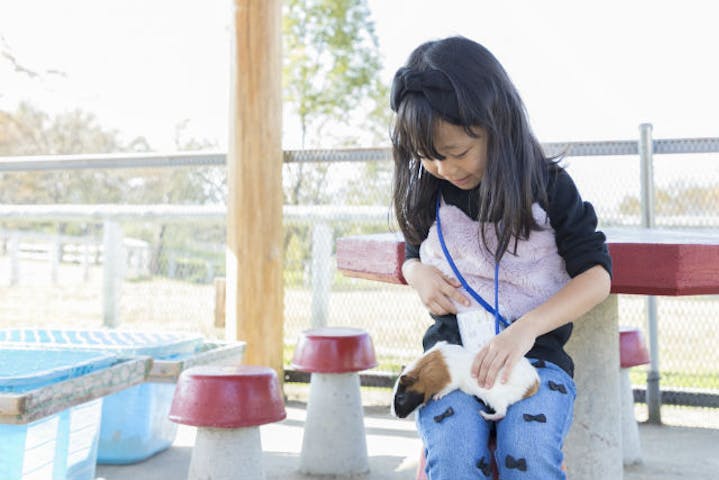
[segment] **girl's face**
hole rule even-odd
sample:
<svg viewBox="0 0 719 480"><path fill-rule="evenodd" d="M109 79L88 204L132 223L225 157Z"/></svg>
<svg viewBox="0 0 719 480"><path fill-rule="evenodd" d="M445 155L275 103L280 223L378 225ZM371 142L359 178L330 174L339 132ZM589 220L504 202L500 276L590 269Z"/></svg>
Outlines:
<svg viewBox="0 0 719 480"><path fill-rule="evenodd" d="M439 121L435 128L434 135L434 146L438 153L445 157L443 160L426 158L421 160L423 166L429 173L438 178L446 180L463 190L470 190L478 186L483 176L487 162L487 131L479 126L472 127L472 131L478 136L472 137L467 134L462 126L458 126L444 121Z"/></svg>

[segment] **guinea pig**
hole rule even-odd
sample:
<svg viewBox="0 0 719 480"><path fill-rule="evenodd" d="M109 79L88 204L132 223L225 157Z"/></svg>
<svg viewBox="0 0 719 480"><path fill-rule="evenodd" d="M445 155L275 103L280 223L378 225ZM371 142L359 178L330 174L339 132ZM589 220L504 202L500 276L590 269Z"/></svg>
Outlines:
<svg viewBox="0 0 719 480"><path fill-rule="evenodd" d="M435 345L403 370L394 387L391 412L395 417L404 418L419 406L425 404L430 398L439 399L456 389L477 397L495 411L494 415L481 410L480 414L487 420L496 421L504 418L509 405L535 394L539 388L539 376L535 369L524 356L514 367L507 382L502 384L499 380L500 371L496 381L490 390L480 387L476 378L471 377L471 367L475 354L461 346L450 344L443 341Z"/></svg>

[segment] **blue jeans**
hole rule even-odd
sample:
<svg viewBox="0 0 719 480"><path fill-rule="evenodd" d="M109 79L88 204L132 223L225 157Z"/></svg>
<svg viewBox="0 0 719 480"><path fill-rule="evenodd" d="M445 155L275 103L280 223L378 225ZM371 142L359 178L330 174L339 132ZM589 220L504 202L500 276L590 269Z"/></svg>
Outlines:
<svg viewBox="0 0 719 480"><path fill-rule="evenodd" d="M497 422L486 422L478 412L486 408L477 398L457 390L437 401L431 400L417 412L418 429L426 449L426 470L429 480L455 480L491 478L490 466L492 457L488 444L491 430L496 427L496 447L495 456L501 480L530 479L542 480L565 479L565 474L562 470L563 456L562 450L563 442L572 422L574 401L576 394L574 380L563 370L550 362L529 359L535 365L540 376L540 388L537 393L510 406L505 418Z"/></svg>

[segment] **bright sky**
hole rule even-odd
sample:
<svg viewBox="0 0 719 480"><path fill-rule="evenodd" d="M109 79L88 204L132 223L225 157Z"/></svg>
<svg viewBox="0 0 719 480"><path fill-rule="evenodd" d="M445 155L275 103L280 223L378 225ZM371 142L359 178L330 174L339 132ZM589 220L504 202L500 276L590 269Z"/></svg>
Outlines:
<svg viewBox="0 0 719 480"><path fill-rule="evenodd" d="M533 127L541 141L636 139L640 122L653 122L655 138L719 136L719 64L716 60L716 49L719 45L719 4L712 1L605 0L600 2L508 0L369 0L385 63L383 75L387 83L415 46L426 40L458 33L482 42L499 58L520 90L529 112ZM0 57L0 108L11 109L22 99L48 111L60 111L80 108L95 113L105 127L118 129L127 139L144 134L156 150L172 149L176 124L189 119L188 134L215 141L221 149L226 147L229 64L229 0L1 0L0 5L0 34L22 65L35 70L60 70L65 76L49 74L39 80L12 73L8 62ZM296 140L290 132L286 137L285 148L296 148Z"/></svg>

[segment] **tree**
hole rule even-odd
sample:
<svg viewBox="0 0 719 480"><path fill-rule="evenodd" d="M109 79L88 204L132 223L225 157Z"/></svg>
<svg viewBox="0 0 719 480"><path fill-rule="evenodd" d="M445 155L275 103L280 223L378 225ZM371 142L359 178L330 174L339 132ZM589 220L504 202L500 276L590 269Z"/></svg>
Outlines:
<svg viewBox="0 0 719 480"><path fill-rule="evenodd" d="M382 83L379 77L382 65L378 42L366 0L289 0L284 4L283 27L284 54L283 59L283 79L284 103L295 116L299 124L302 148L319 148L356 146L386 138L388 119L388 87ZM285 168L285 203L289 204L325 202L331 200L324 188L328 172L328 165L299 163Z"/></svg>
<svg viewBox="0 0 719 480"><path fill-rule="evenodd" d="M62 203L84 204L103 203L146 204L159 203L182 204L225 203L227 188L225 170L215 167L163 169L88 169L64 171L14 172L0 173L0 202L25 204ZM151 151L150 145L142 136L127 142L122 140L117 131L101 127L95 115L81 110L52 115L42 111L26 102L22 102L12 111L0 111L0 156L135 152ZM223 227L216 226L199 229L193 226L171 224L149 225L145 223L132 223L125 226L125 234L157 243L156 255L152 262L155 274L165 244L182 245L194 241L221 243L225 235ZM31 69L16 58L4 38L0 35L0 68L9 70L10 74L25 77L31 81L64 73L51 70ZM218 147L204 140L186 137L187 120L176 125L175 143L177 150L197 150ZM35 222L29 227L35 230L55 231L65 234L89 234L92 230L99 232L99 226L48 222L42 226ZM25 222L13 222L12 228L28 228Z"/></svg>
<svg viewBox="0 0 719 480"><path fill-rule="evenodd" d="M147 204L157 203L188 204L222 203L226 195L226 180L209 167L201 168L180 168L168 170L164 168L115 170L111 169L5 173L0 175L0 203L72 203L79 204L112 203ZM145 152L152 150L145 137L138 137L128 142L122 141L118 132L101 127L93 114L77 110L52 116L26 103L21 103L13 113L0 110L0 156L29 155L68 155L92 153ZM181 123L176 131L176 149L181 150L195 150L217 147L207 142L185 137Z"/></svg>
<svg viewBox="0 0 719 480"><path fill-rule="evenodd" d="M52 117L24 102L13 112L0 111L0 156L97 153L127 151L145 151L150 148L144 138L140 137L124 144L116 131L106 130L99 126L94 115L77 110ZM0 201L4 203L91 203L120 201L127 183L122 175L112 174L106 170L83 170L77 171L21 172L0 174Z"/></svg>
<svg viewBox="0 0 719 480"><path fill-rule="evenodd" d="M10 46L4 36L0 35L0 60L11 68L14 73L22 75L32 79L40 78L51 75L65 76L65 73L57 70L46 70L40 71L30 68L18 60L14 54ZM0 91L0 98L2 95Z"/></svg>
<svg viewBox="0 0 719 480"><path fill-rule="evenodd" d="M389 112L388 103L388 87L378 78L382 67L377 38L366 0L288 0L284 3L283 20L283 88L284 104L295 117L299 126L302 148L324 148L366 145L386 138ZM287 164L283 170L284 204L313 204L328 203L338 200L343 191L333 192L327 188L331 165L324 163L301 163ZM310 252L308 227L288 226L285 237L286 263L306 261Z"/></svg>
<svg viewBox="0 0 719 480"><path fill-rule="evenodd" d="M144 198L153 191L158 192L163 196L154 203L187 204L215 204L226 203L227 191L227 181L226 168L208 167L177 168L166 171L160 176L146 172L137 180L144 182L143 186ZM200 228L192 224L165 223L161 222L153 226L155 231L152 236L153 252L150 268L151 273L158 274L165 262L167 250L172 248L189 249L193 241L222 246L226 238L225 225L206 225ZM175 150L180 151L191 151L216 149L217 145L202 139L187 136L189 118L175 125Z"/></svg>
<svg viewBox="0 0 719 480"><path fill-rule="evenodd" d="M82 204L110 203L115 204L202 204L223 202L226 195L226 176L216 167L189 168L93 169L54 171L10 172L0 173L0 202L7 204L57 204L61 203ZM52 116L26 103L20 103L14 112L0 111L0 156L133 152L151 151L148 143L142 136L127 142L122 141L118 132L101 127L93 114L78 110ZM158 255L152 263L155 268L159 265L159 256L168 237L176 246L193 240L221 243L224 233L221 227L198 229L190 226L134 223L126 226L125 234L156 243ZM31 228L58 232L62 234L88 234L100 226L50 222L42 227L34 223ZM181 150L196 150L216 147L208 142L186 137L182 122L176 129L176 149ZM25 228L19 222L14 228Z"/></svg>
<svg viewBox="0 0 719 480"><path fill-rule="evenodd" d="M325 126L339 124L348 125L368 116L371 124L383 121L376 107L387 103L387 87L379 80L378 75L382 67L377 38L366 0L287 0L285 4L283 19L283 39L284 45L283 78L284 100L299 120L302 148L321 146Z"/></svg>

